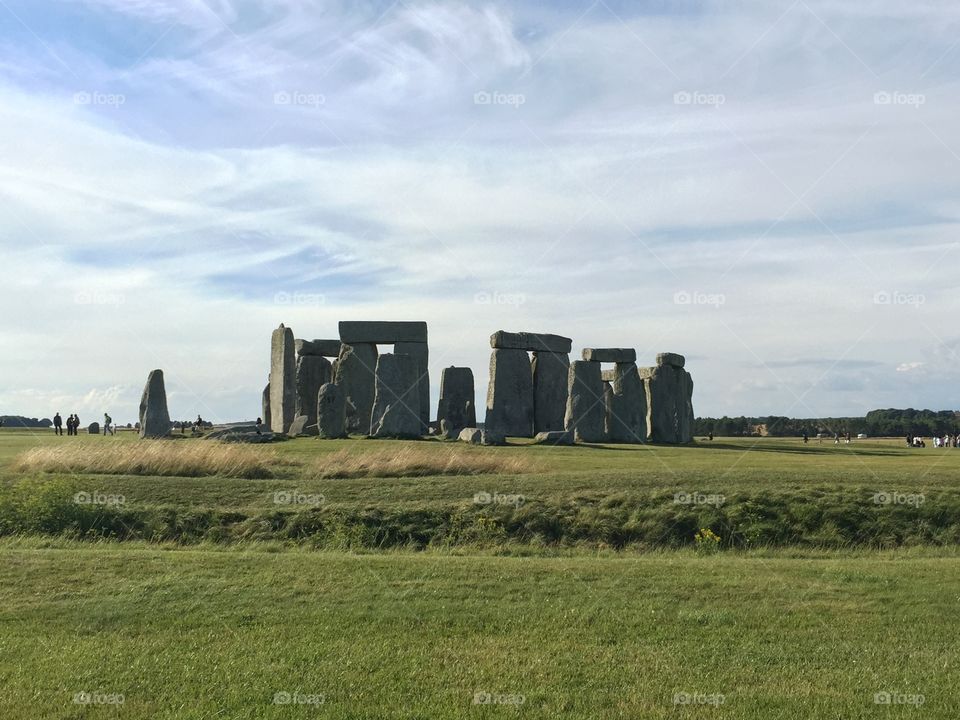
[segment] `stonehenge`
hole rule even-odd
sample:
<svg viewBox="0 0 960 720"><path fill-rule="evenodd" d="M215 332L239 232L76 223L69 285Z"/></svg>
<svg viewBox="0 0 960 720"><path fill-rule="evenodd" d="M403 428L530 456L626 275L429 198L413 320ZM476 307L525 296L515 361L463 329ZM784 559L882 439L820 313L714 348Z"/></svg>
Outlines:
<svg viewBox="0 0 960 720"><path fill-rule="evenodd" d="M383 354L378 357L375 372L375 398L372 412L370 433L372 437L414 438L422 435L421 422L419 384L419 363L414 356L403 354Z"/></svg>
<svg viewBox="0 0 960 720"><path fill-rule="evenodd" d="M438 427L454 436L458 435L462 429L476 427L475 390L473 373L470 368L450 366L442 371L441 376L440 395L437 414ZM445 421L449 427L441 427Z"/></svg>
<svg viewBox="0 0 960 720"><path fill-rule="evenodd" d="M286 434L295 417L296 394L295 381L296 363L293 331L282 324L273 332L271 342L270 399L271 416L269 422L273 433Z"/></svg>
<svg viewBox="0 0 960 720"><path fill-rule="evenodd" d="M657 356L657 366L640 369L640 375L644 382L647 405L647 422L649 439L654 442L679 444L692 442L694 415L692 404L693 382L690 373L684 369L685 360L683 356L672 353L662 353Z"/></svg>
<svg viewBox="0 0 960 720"><path fill-rule="evenodd" d="M567 395L567 378L572 340L558 335L538 333L498 331L491 336L490 376L488 385L486 426L502 436L531 437L536 433L564 429L563 420ZM533 360L528 356L528 352L533 352Z"/></svg>
<svg viewBox="0 0 960 720"><path fill-rule="evenodd" d="M140 438L162 438L169 435L171 426L167 403L163 371L157 369L150 372L140 401L139 414Z"/></svg>
<svg viewBox="0 0 960 720"><path fill-rule="evenodd" d="M294 339L293 331L282 324L272 333L270 373L261 399L263 415L275 433L340 439L351 433L380 438L420 438L427 434L484 445L505 444L507 437L532 438L535 444L564 445L575 443L687 443L693 440L693 380L680 353L657 353L655 366L638 368L635 348L582 348L581 359L571 361L572 339L547 333L497 331L490 336L491 351L485 421L478 425L473 370L453 365L442 370L436 418L431 426L428 335L426 322L370 321L343 321L338 324L339 339Z"/></svg>

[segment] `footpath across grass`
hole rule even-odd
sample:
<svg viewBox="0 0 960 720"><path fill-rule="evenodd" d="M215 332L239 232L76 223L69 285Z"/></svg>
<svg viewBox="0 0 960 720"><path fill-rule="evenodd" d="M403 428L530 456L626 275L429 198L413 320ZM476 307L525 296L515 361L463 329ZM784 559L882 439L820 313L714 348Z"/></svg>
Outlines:
<svg viewBox="0 0 960 720"><path fill-rule="evenodd" d="M914 717L953 719L960 716L957 603L960 592L960 558L950 552L828 554L812 559L731 554L702 557L673 552L639 557L514 558L400 553L361 556L298 550L282 553L173 549L139 543L77 543L65 541L7 540L0 543L0 716L6 719L109 717L132 718L458 718L491 717L566 718L634 718L719 717L752 719Z"/></svg>

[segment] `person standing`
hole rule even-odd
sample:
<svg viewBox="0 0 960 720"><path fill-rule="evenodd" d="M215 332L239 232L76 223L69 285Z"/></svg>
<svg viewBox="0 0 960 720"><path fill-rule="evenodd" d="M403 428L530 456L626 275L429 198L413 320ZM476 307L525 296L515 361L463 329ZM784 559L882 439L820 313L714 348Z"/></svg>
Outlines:
<svg viewBox="0 0 960 720"><path fill-rule="evenodd" d="M74 414L74 435L77 436L79 435L79 430L80 422L78 414Z"/></svg>
<svg viewBox="0 0 960 720"><path fill-rule="evenodd" d="M62 418L58 410L53 419L54 431L55 429L55 435L63 436Z"/></svg>
<svg viewBox="0 0 960 720"><path fill-rule="evenodd" d="M66 422L67 432L68 437L73 435L73 427L74 415L71 413Z"/></svg>
<svg viewBox="0 0 960 720"><path fill-rule="evenodd" d="M112 419L108 413L104 413L104 429L103 433L105 437L108 433L113 436L115 433L111 425L112 423Z"/></svg>

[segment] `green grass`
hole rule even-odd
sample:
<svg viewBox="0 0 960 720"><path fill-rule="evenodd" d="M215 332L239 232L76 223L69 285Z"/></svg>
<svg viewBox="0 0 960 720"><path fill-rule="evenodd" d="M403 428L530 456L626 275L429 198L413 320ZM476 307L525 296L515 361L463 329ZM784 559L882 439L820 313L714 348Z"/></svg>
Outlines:
<svg viewBox="0 0 960 720"><path fill-rule="evenodd" d="M325 717L332 718L485 717L646 718L693 717L780 718L957 717L960 712L956 601L960 594L960 558L954 553L827 555L805 561L775 556L655 554L639 558L540 558L456 557L428 553L355 556L334 553L173 550L139 544L5 542L0 545L0 633L2 717L247 718ZM123 694L123 707L85 707L72 703L75 692ZM883 692L924 695L923 707L874 705L874 695ZM276 692L324 696L322 707L273 705ZM724 695L723 706L675 706L677 693ZM476 706L472 700L477 692L524 697L521 706Z"/></svg>

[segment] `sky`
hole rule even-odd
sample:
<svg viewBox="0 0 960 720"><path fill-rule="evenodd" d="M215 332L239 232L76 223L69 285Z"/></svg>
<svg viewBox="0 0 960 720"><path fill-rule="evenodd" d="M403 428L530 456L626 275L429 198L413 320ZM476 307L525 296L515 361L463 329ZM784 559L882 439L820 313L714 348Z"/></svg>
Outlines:
<svg viewBox="0 0 960 720"><path fill-rule="evenodd" d="M697 415L847 416L882 407L960 408L960 122L960 5L926 1L615 2L315 2L307 0L0 0L0 413L49 418L56 412L132 423L149 370L163 368L172 416L227 421L255 418L269 369L270 331L283 322L302 338L336 338L338 320L426 320L429 324L432 409L435 413L442 367L473 367L482 416L493 331L549 332L572 337L575 355L584 347L633 347L648 366L662 350L686 354Z"/></svg>

